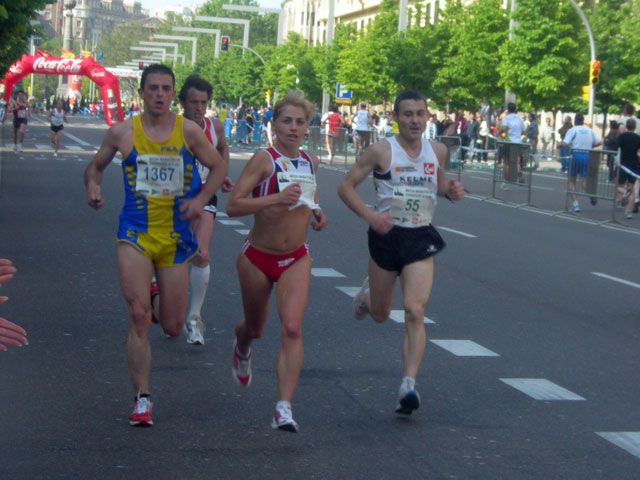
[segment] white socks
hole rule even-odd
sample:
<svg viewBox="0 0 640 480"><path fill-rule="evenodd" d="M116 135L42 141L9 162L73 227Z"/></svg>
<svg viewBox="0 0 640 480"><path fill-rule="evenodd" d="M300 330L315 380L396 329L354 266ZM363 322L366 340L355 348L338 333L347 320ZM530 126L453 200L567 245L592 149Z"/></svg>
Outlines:
<svg viewBox="0 0 640 480"><path fill-rule="evenodd" d="M403 378L400 388L400 390L403 394L410 391L415 389L415 379L407 376Z"/></svg>
<svg viewBox="0 0 640 480"><path fill-rule="evenodd" d="M210 265L202 268L195 266L191 267L190 277L189 281L191 290L191 296L189 313L189 317L193 315L200 316L201 309L203 304L208 286L210 275Z"/></svg>

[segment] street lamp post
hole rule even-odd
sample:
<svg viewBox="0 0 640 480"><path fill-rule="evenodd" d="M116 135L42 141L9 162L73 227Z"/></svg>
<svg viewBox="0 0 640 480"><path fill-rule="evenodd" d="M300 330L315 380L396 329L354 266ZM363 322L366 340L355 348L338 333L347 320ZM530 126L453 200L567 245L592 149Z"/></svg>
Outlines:
<svg viewBox="0 0 640 480"><path fill-rule="evenodd" d="M172 42L166 42L144 41L139 41L140 46L163 47L174 48L173 55L173 65L177 64L178 51L178 47L179 47L178 43Z"/></svg>
<svg viewBox="0 0 640 480"><path fill-rule="evenodd" d="M133 51L152 52L161 52L162 54L162 61L164 62L166 59L166 48L154 47L141 47L143 46L137 47L134 46L129 49Z"/></svg>
<svg viewBox="0 0 640 480"><path fill-rule="evenodd" d="M243 47L249 47L249 31L250 29L249 20L245 19L230 18L222 17L200 16L196 16L195 20L212 23L236 24L244 26L243 35Z"/></svg>
<svg viewBox="0 0 640 480"><path fill-rule="evenodd" d="M172 28L172 31L176 32L195 33L212 34L215 36L214 43L214 57L216 60L219 56L220 46L219 42L220 40L220 29L214 29L191 27L176 27L178 26Z"/></svg>
<svg viewBox="0 0 640 480"><path fill-rule="evenodd" d="M588 21L583 11L574 0L569 0L581 19L584 26L587 31L590 47L590 54L591 64L596 61L596 55L595 42L592 30ZM590 89L589 94L588 113L591 123L595 128L594 117L595 89L595 84L591 83L589 85Z"/></svg>
<svg viewBox="0 0 640 480"><path fill-rule="evenodd" d="M238 11L256 13L273 13L278 14L278 24L277 41L277 45L281 45L284 41L283 37L284 23L284 13L283 9L266 8L255 6L225 4L221 7L225 10Z"/></svg>
<svg viewBox="0 0 640 480"><path fill-rule="evenodd" d="M197 48L197 37L170 35L154 34L153 37L154 39L165 40L192 41L191 54L191 64L195 65L196 60Z"/></svg>
<svg viewBox="0 0 640 480"><path fill-rule="evenodd" d="M72 46L72 24L73 14L72 10L76 7L76 0L64 0L63 6L64 10L64 26L63 45L63 49L71 50ZM57 93L59 97L68 97L68 77L64 75L59 77L59 80Z"/></svg>

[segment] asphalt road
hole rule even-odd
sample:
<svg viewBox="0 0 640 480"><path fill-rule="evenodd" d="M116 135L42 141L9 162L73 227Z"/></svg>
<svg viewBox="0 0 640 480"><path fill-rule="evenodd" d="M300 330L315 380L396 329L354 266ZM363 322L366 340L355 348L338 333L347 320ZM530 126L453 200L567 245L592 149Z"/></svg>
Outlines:
<svg viewBox="0 0 640 480"><path fill-rule="evenodd" d="M1 292L11 300L0 308L0 314L26 327L31 345L0 353L0 479L134 478L179 479L398 479L628 479L640 477L638 288L638 230L588 221L569 215L552 215L554 208L515 208L519 201L482 200L483 172L470 171L462 178L473 194L458 205L440 201L434 221L449 246L436 259L436 283L426 312L429 341L418 385L424 404L411 418L397 418L393 412L400 379L401 314L381 325L352 319L350 293L359 286L367 269L366 228L337 198L335 191L342 174L339 168L322 168L318 175L322 205L331 222L324 233L309 232L315 274L304 326L305 362L293 409L302 431L296 435L271 430L269 424L275 397L274 359L279 344L277 318L272 314L264 336L254 347L254 381L248 390L240 390L230 376L232 331L242 312L234 263L251 220L243 217L237 225L220 215L213 239L214 273L203 311L208 325L205 347L188 346L182 337L170 341L152 329L154 428L134 429L126 423L133 399L125 363L126 312L117 281L114 238L122 197L121 174L116 164L107 169L104 184L106 207L97 213L85 206L82 174L105 129L73 121L61 156L54 160L47 148L47 127L32 122L23 153L11 153L10 124L3 125L0 207L0 257L12 258L20 273ZM553 172L537 178L540 198L547 202L556 192ZM249 155L234 154L230 174L236 178ZM369 181L360 188L366 199L373 200L373 189ZM394 309L403 308L397 290Z"/></svg>

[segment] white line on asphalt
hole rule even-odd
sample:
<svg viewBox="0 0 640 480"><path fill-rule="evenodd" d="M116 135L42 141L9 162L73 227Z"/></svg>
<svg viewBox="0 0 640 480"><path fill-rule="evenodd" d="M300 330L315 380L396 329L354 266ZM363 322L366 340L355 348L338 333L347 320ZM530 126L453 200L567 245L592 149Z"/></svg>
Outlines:
<svg viewBox="0 0 640 480"><path fill-rule="evenodd" d="M352 298L356 296L360 289L360 287L353 287L337 286L336 288Z"/></svg>
<svg viewBox="0 0 640 480"><path fill-rule="evenodd" d="M35 144L36 148L40 150L47 150L52 151L52 147L50 144L44 145L46 144Z"/></svg>
<svg viewBox="0 0 640 480"><path fill-rule="evenodd" d="M537 400L549 400L554 401L558 400L567 401L581 401L586 399L548 380L541 378L500 378L501 381Z"/></svg>
<svg viewBox="0 0 640 480"><path fill-rule="evenodd" d="M65 149L65 148L69 150L76 151L84 151L84 150L81 146L77 145L63 145L62 148Z"/></svg>
<svg viewBox="0 0 640 480"><path fill-rule="evenodd" d="M217 217L224 218L228 218L228 215L226 213L219 211L218 211L216 215Z"/></svg>
<svg viewBox="0 0 640 480"><path fill-rule="evenodd" d="M469 238L477 238L477 236L475 235L464 232L446 227L440 226L438 226L437 229L443 230Z"/></svg>
<svg viewBox="0 0 640 480"><path fill-rule="evenodd" d="M472 176L470 176L470 178L475 179L486 181L489 181L490 179L486 177Z"/></svg>
<svg viewBox="0 0 640 480"><path fill-rule="evenodd" d="M389 318L392 320L397 323L404 323L404 310L391 310ZM424 319L424 323L427 324L433 324L437 323L425 316Z"/></svg>
<svg viewBox="0 0 640 480"><path fill-rule="evenodd" d="M640 289L640 284L629 281L616 277L602 273L598 272L591 272L593 275L617 282L622 284Z"/></svg>
<svg viewBox="0 0 640 480"><path fill-rule="evenodd" d="M542 190L549 191L554 191L554 189L553 188L537 186L532 186L532 189Z"/></svg>
<svg viewBox="0 0 640 480"><path fill-rule="evenodd" d="M247 235L251 232L250 231L249 229L236 229L235 231L240 234L243 235Z"/></svg>
<svg viewBox="0 0 640 480"><path fill-rule="evenodd" d="M640 432L594 432L604 439L625 450L640 459Z"/></svg>
<svg viewBox="0 0 640 480"><path fill-rule="evenodd" d="M233 226L242 226L245 224L241 221L237 220L222 220L218 219L218 222L224 225Z"/></svg>
<svg viewBox="0 0 640 480"><path fill-rule="evenodd" d="M84 141L74 135L71 134L67 132L64 132L64 135L71 139L75 141L79 144L83 146L89 146L93 148L91 144Z"/></svg>
<svg viewBox="0 0 640 480"><path fill-rule="evenodd" d="M341 273L331 268L312 268L311 273L314 277L326 277L339 278L343 278L346 276Z"/></svg>
<svg viewBox="0 0 640 480"><path fill-rule="evenodd" d="M470 340L440 340L432 339L431 342L435 344L457 356L488 357L496 357L500 355Z"/></svg>

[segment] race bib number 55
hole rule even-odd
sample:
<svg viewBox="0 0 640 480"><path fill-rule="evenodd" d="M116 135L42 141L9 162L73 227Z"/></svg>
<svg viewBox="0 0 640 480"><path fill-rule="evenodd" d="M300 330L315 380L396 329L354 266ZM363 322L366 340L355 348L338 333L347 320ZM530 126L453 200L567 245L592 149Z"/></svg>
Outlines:
<svg viewBox="0 0 640 480"><path fill-rule="evenodd" d="M391 205L390 213L394 220L394 224L400 226L407 226L411 227L426 226L431 223L436 201L435 194L432 190L418 187L409 187L400 185L394 187L393 197Z"/></svg>
<svg viewBox="0 0 640 480"><path fill-rule="evenodd" d="M145 195L152 197L170 197L182 195L184 183L184 172L183 161L180 156L154 155L140 155L137 159L137 170L136 191Z"/></svg>

